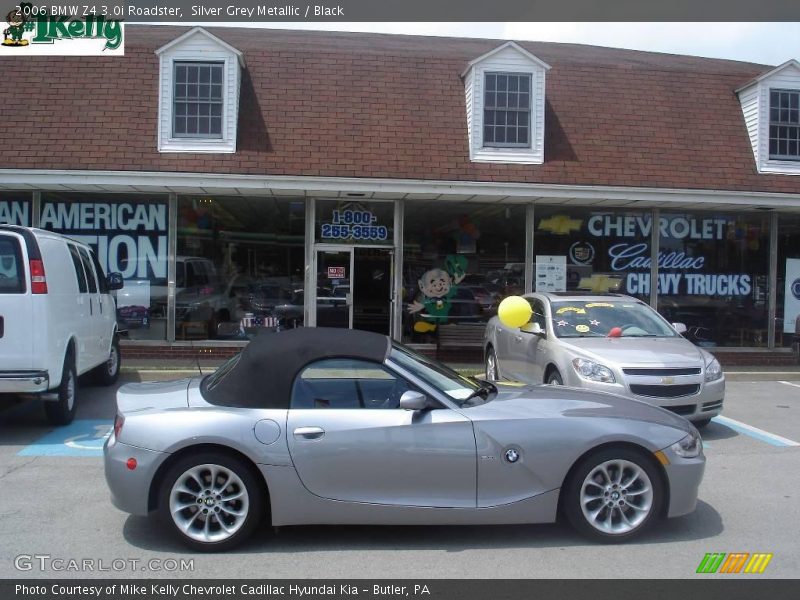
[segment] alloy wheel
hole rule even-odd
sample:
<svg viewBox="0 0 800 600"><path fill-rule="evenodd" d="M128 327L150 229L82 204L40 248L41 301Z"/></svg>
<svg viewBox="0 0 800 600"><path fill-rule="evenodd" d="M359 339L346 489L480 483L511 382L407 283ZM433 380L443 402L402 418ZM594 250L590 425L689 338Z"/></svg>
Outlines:
<svg viewBox="0 0 800 600"><path fill-rule="evenodd" d="M603 533L616 535L629 533L637 528L645 521L652 510L654 495L652 482L644 469L636 463L620 459L606 461L591 469L582 484L580 494L580 505L586 521L594 528Z"/></svg>
<svg viewBox="0 0 800 600"><path fill-rule="evenodd" d="M170 514L175 524L182 533L195 541L208 543L219 542L230 538L242 527L247 518L250 505L250 501L247 489L241 478L229 468L214 464L202 464L190 468L177 478L170 492L169 501Z"/></svg>

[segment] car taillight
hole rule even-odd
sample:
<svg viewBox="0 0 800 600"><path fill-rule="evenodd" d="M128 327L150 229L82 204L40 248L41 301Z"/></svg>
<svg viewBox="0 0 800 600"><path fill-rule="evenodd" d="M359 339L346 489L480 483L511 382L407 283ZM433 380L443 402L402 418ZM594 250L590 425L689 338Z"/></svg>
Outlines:
<svg viewBox="0 0 800 600"><path fill-rule="evenodd" d="M119 439L120 434L123 427L125 418L121 414L117 414L114 421L114 433L115 439Z"/></svg>
<svg viewBox="0 0 800 600"><path fill-rule="evenodd" d="M30 260L31 292L34 294L47 294L48 292L44 267L42 260L32 259Z"/></svg>

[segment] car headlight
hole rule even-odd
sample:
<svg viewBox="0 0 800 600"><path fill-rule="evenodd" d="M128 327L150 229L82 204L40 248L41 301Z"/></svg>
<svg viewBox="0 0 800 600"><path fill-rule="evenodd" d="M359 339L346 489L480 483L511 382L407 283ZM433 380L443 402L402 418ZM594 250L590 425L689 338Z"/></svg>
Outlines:
<svg viewBox="0 0 800 600"><path fill-rule="evenodd" d="M615 383L615 378L613 372L607 367L598 363L586 359L576 358L572 362L574 368L581 377L588 380L609 383Z"/></svg>
<svg viewBox="0 0 800 600"><path fill-rule="evenodd" d="M711 362L706 365L705 374L705 381L708 382L714 381L720 379L722 376L722 369L720 364L716 358L712 358Z"/></svg>
<svg viewBox="0 0 800 600"><path fill-rule="evenodd" d="M671 446L671 450L676 454L684 458L695 458L702 452L702 442L701 438L697 432L691 432L685 437Z"/></svg>

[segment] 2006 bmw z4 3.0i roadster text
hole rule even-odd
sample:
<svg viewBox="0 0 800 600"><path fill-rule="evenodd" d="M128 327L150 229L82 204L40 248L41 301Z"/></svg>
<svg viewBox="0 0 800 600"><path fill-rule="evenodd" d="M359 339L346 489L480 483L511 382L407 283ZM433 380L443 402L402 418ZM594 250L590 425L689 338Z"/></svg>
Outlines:
<svg viewBox="0 0 800 600"><path fill-rule="evenodd" d="M599 541L619 542L640 533L661 516L675 517L694 511L705 462L698 432L687 420L660 408L610 394L557 387L494 383L467 378L378 334L339 329L303 328L258 336L238 355L208 377L163 383L128 384L119 390L114 430L105 445L105 472L115 506L137 516L157 512L185 543L198 550L225 550L245 540L265 518L276 526L299 524L494 524L554 522L560 510L580 532Z"/></svg>

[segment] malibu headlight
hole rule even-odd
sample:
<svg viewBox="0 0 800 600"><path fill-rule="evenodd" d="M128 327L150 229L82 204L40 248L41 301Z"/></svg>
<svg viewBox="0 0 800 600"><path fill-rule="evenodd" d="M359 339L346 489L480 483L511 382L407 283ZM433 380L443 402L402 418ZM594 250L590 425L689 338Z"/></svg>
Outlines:
<svg viewBox="0 0 800 600"><path fill-rule="evenodd" d="M676 454L684 458L695 458L702 452L702 442L701 438L697 432L691 432L685 437L671 446L671 450Z"/></svg>
<svg viewBox="0 0 800 600"><path fill-rule="evenodd" d="M706 365L705 372L705 382L711 382L720 379L723 375L721 366L716 358L712 358L712 360Z"/></svg>
<svg viewBox="0 0 800 600"><path fill-rule="evenodd" d="M590 360L579 358L572 360L572 364L578 374L583 378L592 381L607 383L615 383L615 378L613 373L608 367Z"/></svg>

